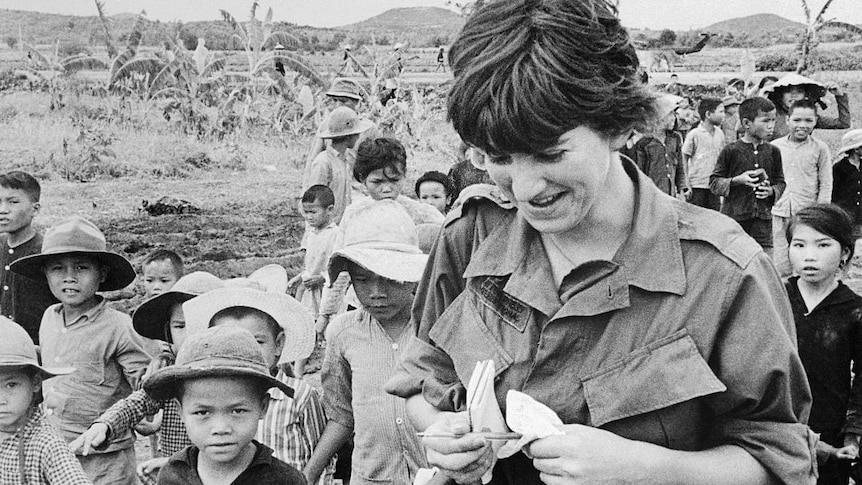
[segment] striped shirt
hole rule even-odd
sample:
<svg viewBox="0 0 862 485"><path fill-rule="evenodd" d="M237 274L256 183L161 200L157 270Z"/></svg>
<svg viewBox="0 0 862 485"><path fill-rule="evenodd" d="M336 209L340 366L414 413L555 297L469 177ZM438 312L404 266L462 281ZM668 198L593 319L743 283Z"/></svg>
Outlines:
<svg viewBox="0 0 862 485"><path fill-rule="evenodd" d="M164 410L162 423L158 434L160 451L166 456L170 456L192 444L188 437L180 415L178 403L174 400L164 401L155 401L141 389L133 393L128 397L116 403L96 420L110 427L110 436L123 435L144 418L154 414L160 410Z"/></svg>
<svg viewBox="0 0 862 485"><path fill-rule="evenodd" d="M32 406L31 414L24 426L17 430L14 436L0 441L0 484L7 485L87 485L91 483L83 471L80 464L56 430L49 424L39 406Z"/></svg>
<svg viewBox="0 0 862 485"><path fill-rule="evenodd" d="M410 484L419 468L427 466L424 450L408 417L404 399L386 393L383 386L394 374L403 350L411 339L412 332L407 328L394 341L371 315L363 310L356 310L337 316L329 326L326 333L327 347L322 369L323 400L329 419L354 430L355 434L350 485L380 483Z"/></svg>

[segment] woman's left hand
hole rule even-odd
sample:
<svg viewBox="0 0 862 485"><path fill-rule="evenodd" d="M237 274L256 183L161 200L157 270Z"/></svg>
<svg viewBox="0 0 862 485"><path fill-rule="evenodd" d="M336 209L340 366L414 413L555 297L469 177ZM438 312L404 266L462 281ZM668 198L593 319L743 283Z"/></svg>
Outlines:
<svg viewBox="0 0 862 485"><path fill-rule="evenodd" d="M834 96L840 96L844 93L843 92L840 86L835 82L827 82L826 85L827 90Z"/></svg>

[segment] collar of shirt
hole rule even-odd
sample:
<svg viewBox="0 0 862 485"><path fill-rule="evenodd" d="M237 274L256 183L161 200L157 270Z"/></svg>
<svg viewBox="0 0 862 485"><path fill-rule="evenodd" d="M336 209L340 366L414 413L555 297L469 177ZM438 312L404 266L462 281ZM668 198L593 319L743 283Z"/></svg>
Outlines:
<svg viewBox="0 0 862 485"><path fill-rule="evenodd" d="M276 379L283 383L288 385L292 389L297 390L296 379L287 375L283 371L279 370L276 376ZM287 398L293 398L288 396L280 389L276 387L272 387L267 391L270 399L278 401L282 401Z"/></svg>
<svg viewBox="0 0 862 485"><path fill-rule="evenodd" d="M773 141L773 145L776 142L783 141L785 146L797 148L814 143L812 135L807 136L806 139L800 142L796 141L791 138L792 134L789 134L777 140Z"/></svg>
<svg viewBox="0 0 862 485"><path fill-rule="evenodd" d="M859 300L861 297L851 290L843 282L839 281L837 287L821 301L817 305L815 308L806 313L806 317L815 312L831 306L844 304L855 300ZM804 300L798 288L798 284L799 276L793 276L787 282L786 286L788 291L788 295L791 300L801 304L800 308L806 308Z"/></svg>
<svg viewBox="0 0 862 485"><path fill-rule="evenodd" d="M65 318L63 312L63 305L59 303L50 308L57 314L61 321L63 321L65 327L70 327L77 324L84 324L97 318L103 311L106 307L106 300L102 297L97 295L98 303L77 318L72 322L65 322Z"/></svg>
<svg viewBox="0 0 862 485"><path fill-rule="evenodd" d="M194 445L188 447L181 452L177 453L170 457L169 462L178 463L183 464L196 473L198 459L200 450ZM272 462L272 450L255 440L252 441L256 448L255 453L251 462L245 470L249 470L260 465L270 465Z"/></svg>
<svg viewBox="0 0 862 485"><path fill-rule="evenodd" d="M590 261L570 272L578 277L575 288L570 288L565 292L570 295L587 291L604 298L571 298L563 305L558 296L545 290L554 279L540 235L518 214L512 224L499 226L489 234L473 255L464 273L465 279L486 276L509 277L503 291L549 316L556 315L562 305L567 315L592 315L628 306L628 286L635 286L647 291L684 295L686 283L677 216L672 199L659 192L631 161L623 160L624 168L636 187L633 222L629 237L611 261ZM596 284L605 279L606 285Z"/></svg>

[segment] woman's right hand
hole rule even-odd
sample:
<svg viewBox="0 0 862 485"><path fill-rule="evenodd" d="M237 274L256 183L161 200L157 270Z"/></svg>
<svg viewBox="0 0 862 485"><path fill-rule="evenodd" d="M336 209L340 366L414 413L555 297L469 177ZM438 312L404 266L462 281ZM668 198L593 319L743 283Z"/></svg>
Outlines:
<svg viewBox="0 0 862 485"><path fill-rule="evenodd" d="M480 483L482 476L490 469L494 462L494 452L489 442L483 438L472 435L468 435L460 438L442 438L424 437L422 442L426 449L429 465L438 467L444 475L452 479L459 484L467 484ZM425 434L462 434L470 432L466 412L459 413L441 413L437 420L425 430Z"/></svg>

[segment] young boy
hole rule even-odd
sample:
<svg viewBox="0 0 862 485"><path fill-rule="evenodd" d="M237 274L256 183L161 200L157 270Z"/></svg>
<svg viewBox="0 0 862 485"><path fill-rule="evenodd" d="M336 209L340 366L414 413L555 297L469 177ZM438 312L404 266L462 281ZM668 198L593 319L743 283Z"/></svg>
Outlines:
<svg viewBox="0 0 862 485"><path fill-rule="evenodd" d="M0 233L5 233L0 246L0 314L14 321L23 327L34 342L39 345L39 326L43 313L47 307L57 302L44 279L31 279L19 276L9 270L11 264L20 258L39 253L42 245L42 238L33 225L33 218L39 212L41 189L39 182L29 174L21 171L11 171L0 175Z"/></svg>
<svg viewBox="0 0 862 485"><path fill-rule="evenodd" d="M682 154L684 163L687 167L688 178L692 193L689 202L695 205L717 211L720 209L720 199L709 190L709 178L714 169L718 155L725 145L723 132L721 126L725 116L725 111L721 100L714 98L703 98L698 106L701 123L689 132L682 147Z"/></svg>
<svg viewBox="0 0 862 485"><path fill-rule="evenodd" d="M41 357L44 362L75 367L74 374L48 379L43 386L44 406L51 422L56 426L63 438L70 442L86 431L90 424L114 403L130 394L135 388L150 359L143 350L141 337L133 330L130 317L109 307L97 291L121 290L135 280L135 272L131 264L120 255L107 251L105 238L101 231L89 221L76 215L55 223L45 234L41 254L21 258L10 266L13 272L32 278L46 279L53 294L61 302L45 310L40 329ZM104 450L78 458L85 472L95 484L132 483L135 478L134 436L127 431Z"/></svg>
<svg viewBox="0 0 862 485"><path fill-rule="evenodd" d="M774 140L771 143L780 150L786 186L782 195L776 201L772 209L772 223L774 250L772 258L781 277L791 277L792 271L788 256L788 245L786 237L787 226L791 218L798 211L815 203L831 203L833 185L832 162L828 146L811 134L817 123L816 105L809 100L804 99L793 102L787 116L788 135Z"/></svg>
<svg viewBox="0 0 862 485"><path fill-rule="evenodd" d="M145 298L149 298L167 291L184 275L184 264L182 258L174 252L169 250L160 249L147 256L142 265L143 283L145 290Z"/></svg>
<svg viewBox="0 0 862 485"><path fill-rule="evenodd" d="M459 135L484 155L479 162L515 210L506 209L490 199L472 199L448 216L416 291L410 339L385 390L403 398L417 430L454 437L423 437L429 463L458 483L474 483L492 468L494 485L626 483L753 483L814 484L813 445L805 424L812 400L796 347L796 336L787 296L767 255L728 218L663 195L619 150L631 131L655 111L653 99L639 80L636 52L611 0L512 0L483 3L468 19L449 51L454 80L448 91L448 116ZM466 409L466 385L478 361L494 360L493 397L503 412L527 421L532 415L506 406L508 390L517 390L546 405L564 423L549 436L532 441L524 452L496 461L490 440L473 432Z"/></svg>
<svg viewBox="0 0 862 485"><path fill-rule="evenodd" d="M427 171L417 180L414 188L417 196L421 202L431 205L441 213L445 215L452 201L452 183L446 175L438 171Z"/></svg>
<svg viewBox="0 0 862 485"><path fill-rule="evenodd" d="M302 485L306 483L300 472L272 456L272 450L254 440L260 420L264 418L269 402L268 389L275 388L289 395L293 389L269 375L266 361L254 336L242 328L216 327L190 336L178 354L176 364L159 370L144 381L144 389L156 400L176 399L189 437L193 444L172 456L159 473L158 483L163 485L210 484L262 485Z"/></svg>
<svg viewBox="0 0 862 485"><path fill-rule="evenodd" d="M6 484L53 485L83 485L90 484L80 465L57 432L48 422L38 404L40 400L42 380L71 373L75 369L49 369L39 365L35 346L27 334L19 325L4 317L0 316L0 372L0 483Z"/></svg>
<svg viewBox="0 0 862 485"><path fill-rule="evenodd" d="M666 94L659 97L656 101L657 116L649 131L634 144L635 163L655 184L663 192L673 197L679 197L685 200L689 193L688 182L681 154L682 139L675 129L677 122L677 110L682 97Z"/></svg>
<svg viewBox="0 0 862 485"><path fill-rule="evenodd" d="M424 451L408 419L404 401L384 392L381 387L391 376L403 350L411 340L409 326L410 310L415 284L420 278L427 258L418 248L414 224L402 207L393 201L383 200L365 206L343 223L344 244L331 256L329 272L332 281L342 270L348 272L362 307L337 317L326 331L327 348L322 370L323 395L328 421L323 435L305 471L310 482L314 481L325 465L354 432L355 445L352 458L351 483L381 482L403 484L412 483L417 470L426 465Z"/></svg>
<svg viewBox="0 0 862 485"><path fill-rule="evenodd" d="M855 224L854 237L862 237L862 167L859 166L862 159L862 128L847 131L843 136L841 145L836 155L833 167L833 185L832 202L841 207L851 215Z"/></svg>
<svg viewBox="0 0 862 485"><path fill-rule="evenodd" d="M721 212L736 220L746 233L753 237L768 255L772 255L773 239L771 207L783 194L786 185L783 173L781 152L768 142L775 123L775 108L772 102L765 98L755 97L742 102L739 109L739 115L744 133L741 139L725 147L720 153L714 170L710 177L710 188L713 193L725 197Z"/></svg>
<svg viewBox="0 0 862 485"><path fill-rule="evenodd" d="M351 201L351 164L348 160L348 150L353 148L360 134L371 128L373 124L370 120L360 119L352 109L343 106L333 110L329 117L325 130L318 135L322 138L331 140L330 146L317 155L309 170L309 175L304 185L304 190L313 185L324 185L329 187L334 195L333 223L339 224L346 207Z"/></svg>
<svg viewBox="0 0 862 485"><path fill-rule="evenodd" d="M740 102L735 96L727 96L722 99L722 104L725 109L725 117L721 124L721 128L725 138L725 146L738 140L739 136L739 131L741 128L738 113Z"/></svg>

